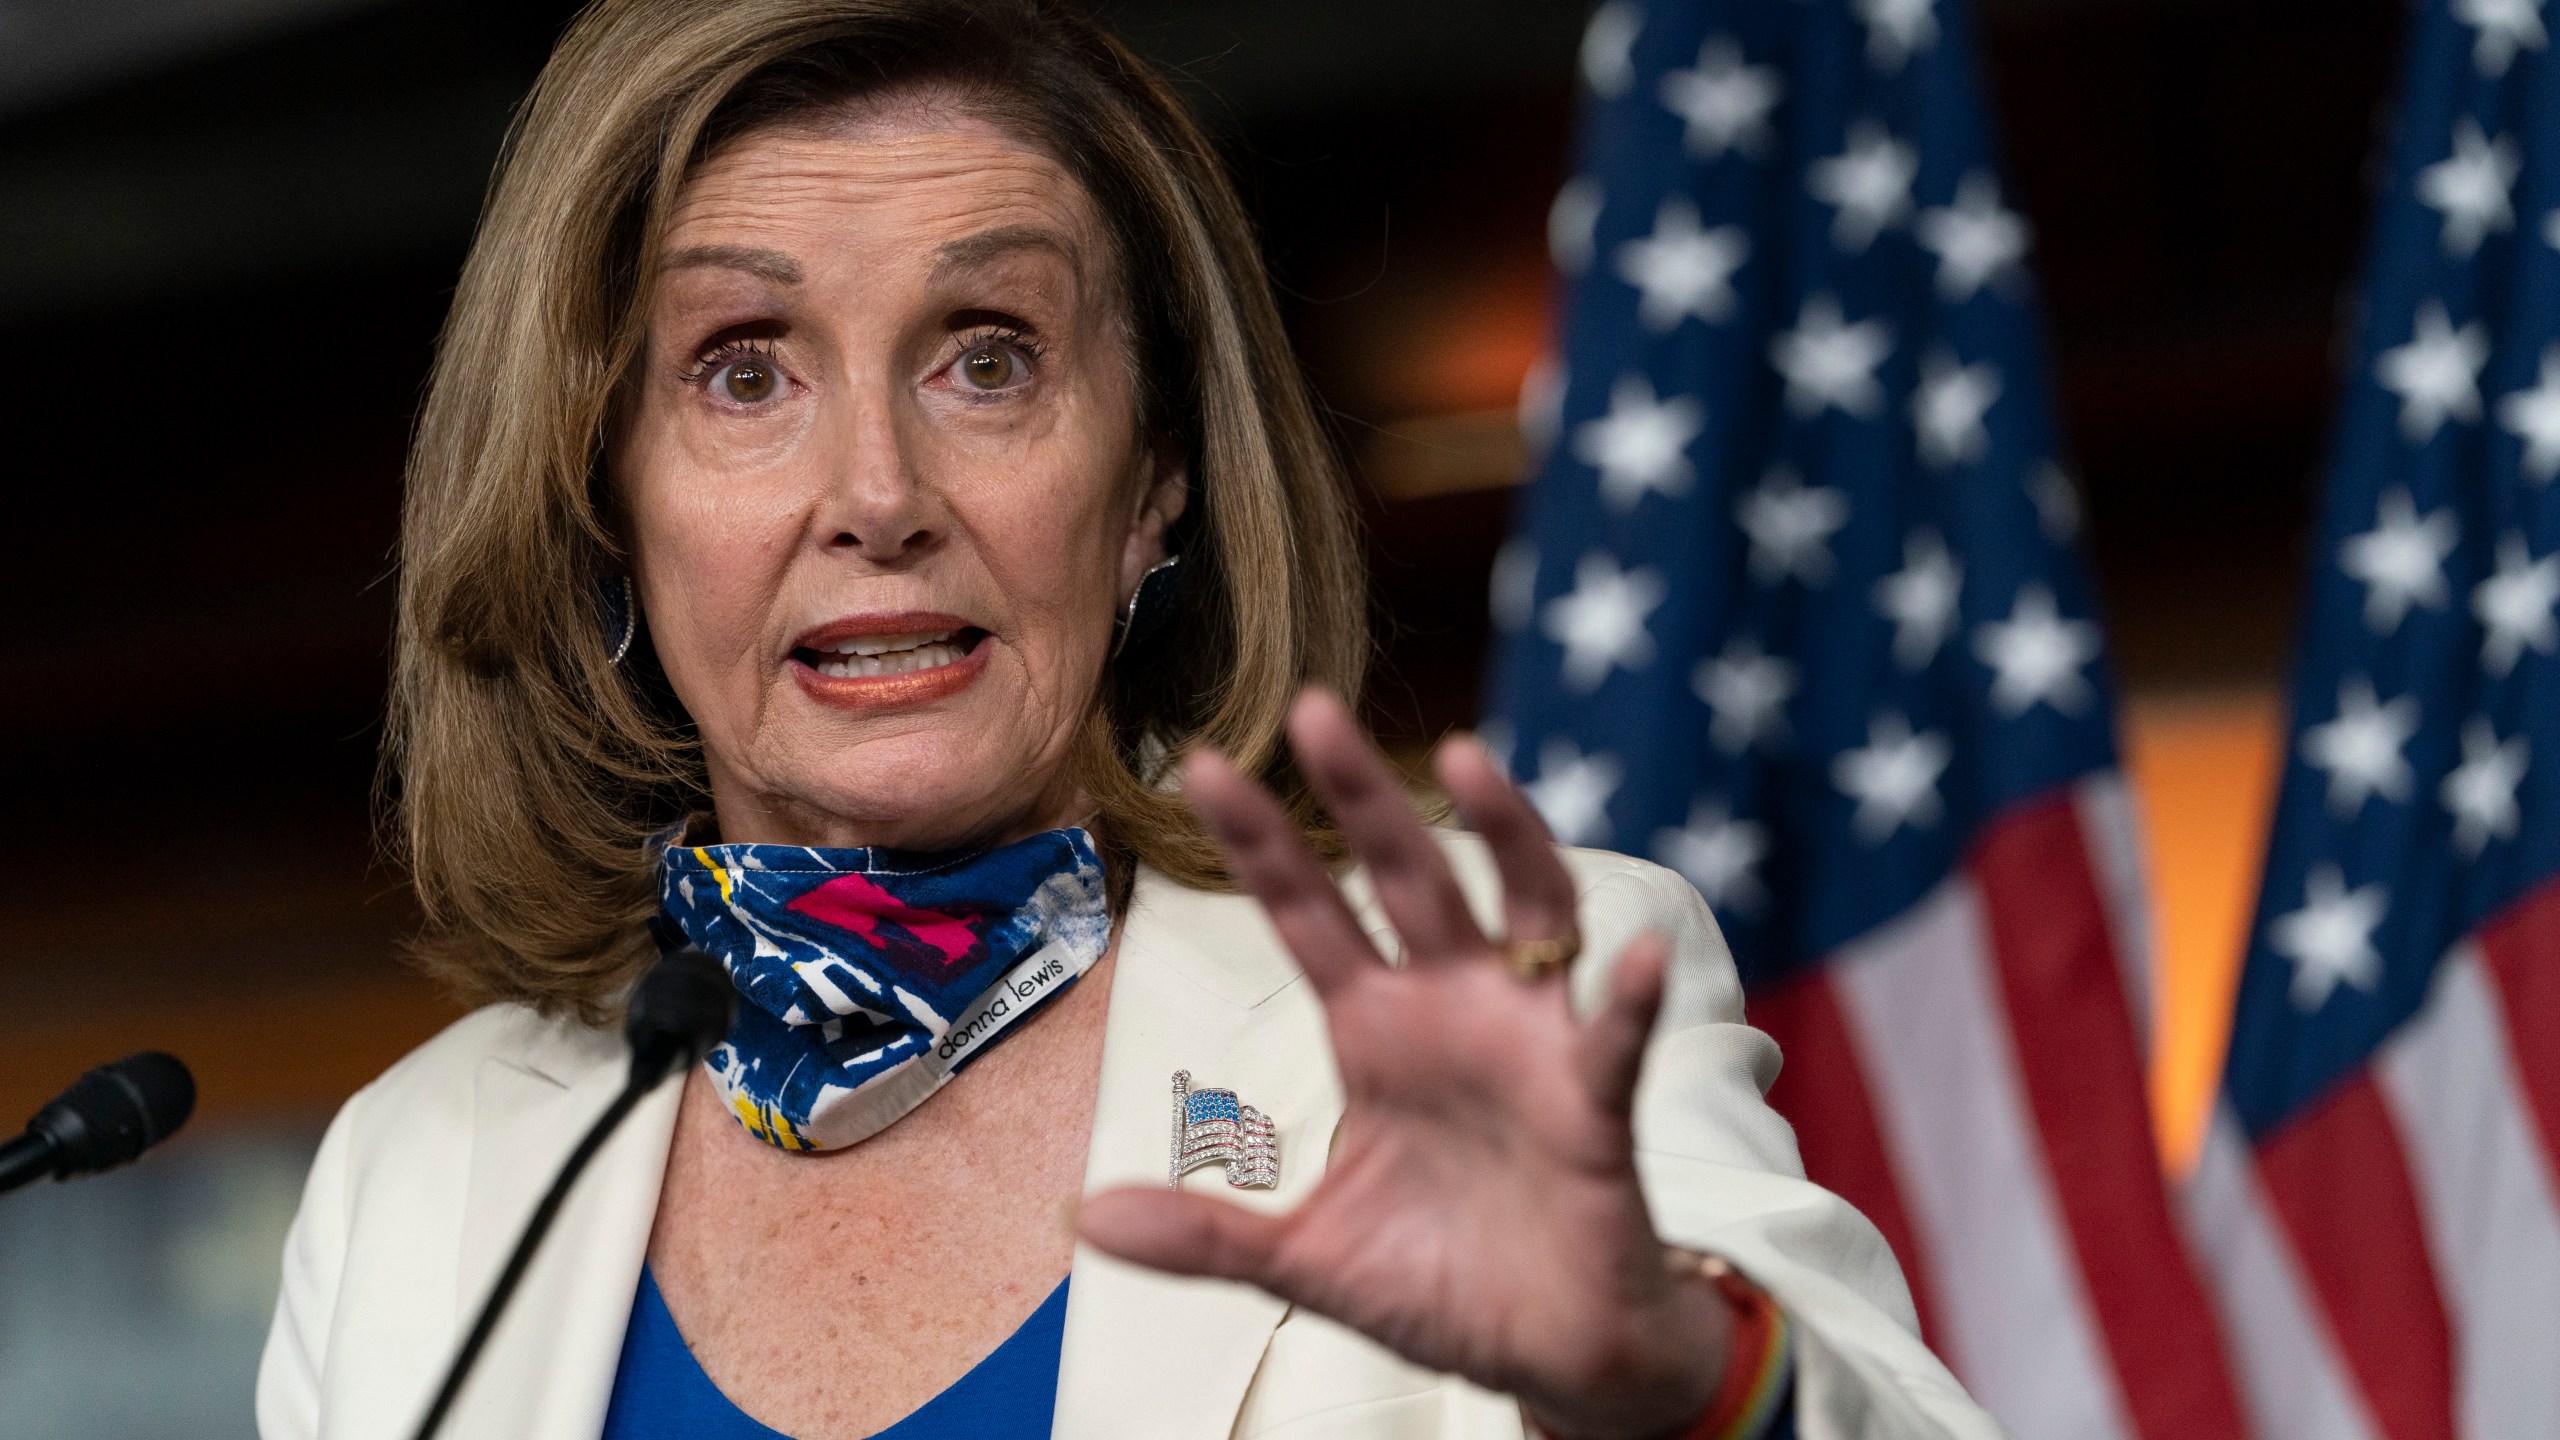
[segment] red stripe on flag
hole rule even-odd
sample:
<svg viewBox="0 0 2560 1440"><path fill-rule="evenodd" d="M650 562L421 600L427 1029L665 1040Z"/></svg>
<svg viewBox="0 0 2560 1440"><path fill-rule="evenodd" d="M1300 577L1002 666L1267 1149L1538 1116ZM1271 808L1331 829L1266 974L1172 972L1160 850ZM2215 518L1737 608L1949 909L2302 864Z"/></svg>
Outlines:
<svg viewBox="0 0 2560 1440"><path fill-rule="evenodd" d="M2114 951L2114 935L2069 792L2012 810L1987 828L1973 859L2021 1077L2057 1195L2135 1430L2147 1440L2208 1440L2247 1433L2212 1311L2171 1216L2145 1100L2144 1073Z"/></svg>
<svg viewBox="0 0 2560 1440"><path fill-rule="evenodd" d="M2479 932L2478 941L2504 1010L2509 1051L2516 1065L2515 1082L2540 1133L2543 1160L2549 1168L2555 1193L2560 1193L2560 881L2546 882L2509 907Z"/></svg>
<svg viewBox="0 0 2560 1440"><path fill-rule="evenodd" d="M2259 1171L2345 1360L2387 1440L2452 1440L2454 1433L2450 1328L2404 1151L2372 1072L2360 1070L2257 1146Z"/></svg>
<svg viewBox="0 0 2560 1440"><path fill-rule="evenodd" d="M1905 1208L1852 1036L1825 971L1818 966L1805 975L1750 997L1749 1020L1777 1040L1785 1060L1767 1099L1794 1128L1809 1178L1846 1200L1875 1224L1890 1246L1912 1292L1924 1339L1935 1345L1944 1333L1933 1317L1935 1293Z"/></svg>

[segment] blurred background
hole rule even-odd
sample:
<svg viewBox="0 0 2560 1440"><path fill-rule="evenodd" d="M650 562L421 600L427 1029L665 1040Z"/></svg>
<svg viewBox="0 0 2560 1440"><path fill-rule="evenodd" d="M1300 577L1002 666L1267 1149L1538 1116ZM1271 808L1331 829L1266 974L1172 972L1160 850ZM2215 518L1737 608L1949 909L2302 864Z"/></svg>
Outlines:
<svg viewBox="0 0 2560 1440"><path fill-rule="evenodd" d="M0 464L12 506L0 543L7 805L0 840L27 884L0 966L0 1123L16 1123L86 1065L149 1045L186 1055L203 1091L191 1132L135 1170L0 1203L0 1431L14 1437L248 1436L248 1390L301 1167L334 1105L457 1012L399 959L414 912L369 830L402 454L430 352L504 125L574 6L543 0L0 0L0 356ZM2216 1072L2281 740L2280 693L2403 7L2388 0L1975 0L1976 26L2014 203L2029 218L2066 434L2127 707L2124 740L2149 829L2165 1004L2152 1077L2165 1167L2188 1164ZM1486 576L1516 493L1516 395L1550 328L1546 214L1570 153L1580 0L1118 0L1100 7L1125 37L1180 78L1228 149L1367 512L1380 657L1371 719L1405 755L1474 716L1486 643Z"/></svg>

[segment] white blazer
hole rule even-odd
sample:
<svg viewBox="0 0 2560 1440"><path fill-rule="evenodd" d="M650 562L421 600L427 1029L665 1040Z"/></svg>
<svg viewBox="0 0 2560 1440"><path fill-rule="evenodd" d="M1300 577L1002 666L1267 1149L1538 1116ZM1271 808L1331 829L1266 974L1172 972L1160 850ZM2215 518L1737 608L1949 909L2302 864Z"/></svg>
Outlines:
<svg viewBox="0 0 2560 1440"><path fill-rule="evenodd" d="M626 1060L617 1036L499 1005L463 1018L348 1101L321 1145L283 1257L283 1289L259 1376L257 1412L264 1440L403 1440L556 1165L622 1084ZM1644 928L1674 940L1666 1007L1647 1058L1635 1116L1642 1183L1665 1240L1726 1256L1772 1293L1796 1323L1798 1423L1807 1440L1995 1437L1999 1432L1919 1340L1907 1288L1880 1234L1843 1201L1804 1180L1790 1129L1762 1099L1780 1064L1773 1041L1744 1025L1737 976L1711 916L1689 884L1661 868L1611 853L1567 850L1587 945L1571 984L1588 1009L1621 945ZM1055 1423L1055 1440L1522 1440L1522 1415L1509 1399L1412 1365L1350 1330L1242 1284L1170 1277L1079 1247L1072 1264ZM1236 1090L1277 1122L1281 1184L1270 1193L1228 1191L1215 1169L1189 1177L1200 1189L1275 1211L1293 1207L1319 1177L1343 1102L1318 1001L1252 899L1192 890L1142 871L1124 925L1112 987L1086 1189L1163 1182L1172 1071ZM681 1087L667 1085L644 1101L580 1180L445 1431L470 1440L594 1440L599 1435L651 1227ZM1442 831L1461 883L1486 921L1498 914L1498 881L1478 840ZM1358 874L1348 884L1365 926L1392 957L1395 940Z"/></svg>

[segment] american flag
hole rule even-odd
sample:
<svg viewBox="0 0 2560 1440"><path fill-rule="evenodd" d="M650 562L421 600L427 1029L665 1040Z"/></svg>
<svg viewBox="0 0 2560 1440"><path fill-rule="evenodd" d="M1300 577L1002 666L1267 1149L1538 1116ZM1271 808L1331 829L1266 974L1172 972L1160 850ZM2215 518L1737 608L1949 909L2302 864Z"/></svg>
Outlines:
<svg viewBox="0 0 2560 1440"><path fill-rule="evenodd" d="M1222 1088L1193 1088L1189 1071L1175 1071L1173 1078L1174 1111L1168 1175L1168 1185L1179 1187L1182 1175L1199 1166L1223 1163L1228 1185L1238 1188L1272 1188L1278 1184L1276 1127L1264 1112L1242 1103L1234 1090Z"/></svg>
<svg viewBox="0 0 2560 1440"><path fill-rule="evenodd" d="M1796 1125L1809 1172L1876 1221L1911 1279L1924 1333L1992 1413L2025 1440L2211 1440L2244 1428L2211 1309L2172 1219L2144 1098L2144 914L2090 587L2075 555L2075 491L2056 463L2021 221L2003 190L1984 130L1965 14L1954 0L1611 0L1593 14L1580 57L1587 91L1578 169L1553 207L1550 243L1570 286L1555 373L1523 403L1548 452L1494 577L1496 619L1507 633L1484 727L1562 839L1654 857L1686 873L1717 911L1748 985L1753 1016L1787 1052L1774 1102Z"/></svg>
<svg viewBox="0 0 2560 1440"><path fill-rule="evenodd" d="M2560 1436L2560 812L2560 290L2560 88L2538 0L2431 0L2413 13L2400 113L2340 423L2293 701L2294 728L2218 1109L2189 1199L2224 1295L2228 1328L2258 1428L2269 1437L2400 1440Z"/></svg>

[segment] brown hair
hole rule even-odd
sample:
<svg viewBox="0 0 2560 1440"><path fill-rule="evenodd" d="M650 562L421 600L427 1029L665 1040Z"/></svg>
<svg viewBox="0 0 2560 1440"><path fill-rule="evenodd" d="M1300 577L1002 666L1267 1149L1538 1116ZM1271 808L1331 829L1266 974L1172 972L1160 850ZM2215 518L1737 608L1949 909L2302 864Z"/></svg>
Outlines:
<svg viewBox="0 0 2560 1440"><path fill-rule="evenodd" d="M1072 763L1092 800L1118 906L1142 862L1191 887L1228 888L1220 853L1161 774L1168 757L1195 743L1216 746L1274 786L1319 847L1338 854L1280 747L1281 718L1295 689L1313 681L1355 697L1368 654L1359 555L1343 483L1284 335L1250 227L1213 150L1166 85L1113 37L1059 0L597 0L566 32L512 127L442 338L409 467L385 775L396 788L398 836L426 918L420 959L475 1000L511 999L596 1020L648 953L644 924L657 905L652 835L705 803L705 768L689 723L644 655L615 666L601 620L600 585L623 566L599 463L614 392L640 349L654 245L682 180L713 146L897 84L949 83L1057 157L1091 193L1118 247L1149 431L1188 452L1192 504L1168 540L1186 571L1177 613L1137 662L1108 665Z"/></svg>

